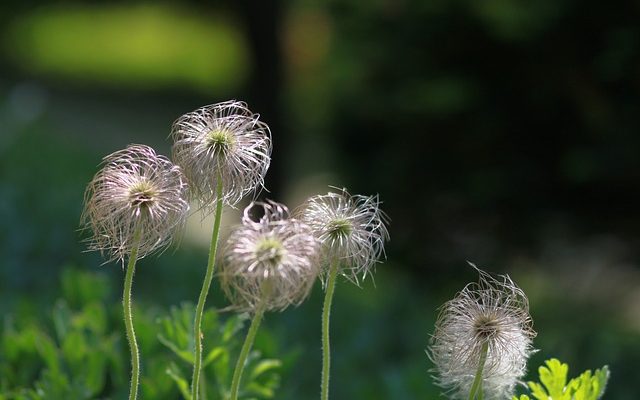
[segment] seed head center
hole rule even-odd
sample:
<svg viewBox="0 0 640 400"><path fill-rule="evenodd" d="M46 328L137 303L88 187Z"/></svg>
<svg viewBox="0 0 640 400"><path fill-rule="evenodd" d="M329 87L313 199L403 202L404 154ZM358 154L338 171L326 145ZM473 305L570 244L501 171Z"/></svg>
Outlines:
<svg viewBox="0 0 640 400"><path fill-rule="evenodd" d="M264 238L257 243L254 251L256 259L269 266L270 267L274 267L279 264L282 260L284 256L285 252L284 248L282 244L279 240L272 238L266 237L268 238Z"/></svg>
<svg viewBox="0 0 640 400"><path fill-rule="evenodd" d="M476 336L481 339L488 339L494 337L498 332L500 328L500 324L498 318L493 315L480 315L474 322L474 328Z"/></svg>
<svg viewBox="0 0 640 400"><path fill-rule="evenodd" d="M142 181L133 186L129 190L129 200L132 207L139 208L147 208L151 206L155 200L157 193L154 187L147 181Z"/></svg>
<svg viewBox="0 0 640 400"><path fill-rule="evenodd" d="M233 147L235 143L234 137L230 132L225 129L214 129L209 132L206 137L206 141L209 148L212 149L215 154L220 154L224 155L228 153Z"/></svg>
<svg viewBox="0 0 640 400"><path fill-rule="evenodd" d="M345 238L349 236L353 230L352 224L349 220L340 218L341 219L335 219L329 222L327 227L328 235L334 239L341 239Z"/></svg>

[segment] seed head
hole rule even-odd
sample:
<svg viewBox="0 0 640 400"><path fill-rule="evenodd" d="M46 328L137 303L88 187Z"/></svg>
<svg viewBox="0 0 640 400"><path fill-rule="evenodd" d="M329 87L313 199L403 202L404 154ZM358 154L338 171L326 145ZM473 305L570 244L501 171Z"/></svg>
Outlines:
<svg viewBox="0 0 640 400"><path fill-rule="evenodd" d="M482 376L484 397L489 400L510 398L519 379L525 374L527 359L533 351L532 340L536 334L532 327L532 322L529 312L528 300L524 292L506 275L495 278L479 269L479 283L470 283L453 299L443 305L438 317L428 353L435 366L437 384L446 389L453 399L467 399L480 362L482 345L487 344L488 350Z"/></svg>
<svg viewBox="0 0 640 400"><path fill-rule="evenodd" d="M211 211L217 197L216 192L218 180L222 179L224 203L234 206L247 194L263 186L265 175L269 166L272 147L270 130L264 122L259 121L259 115L252 113L244 102L228 101L221 103L205 106L182 116L173 123L171 137L174 142L172 153L173 160L182 168L189 182L192 197L196 198L205 212Z"/></svg>
<svg viewBox="0 0 640 400"><path fill-rule="evenodd" d="M144 145L131 145L124 149L113 153L103 158L103 166L88 185L85 194L85 207L81 218L84 226L93 230L93 236L89 241L89 250L100 250L110 260L123 259L132 252L133 246L138 246L137 258L141 258L156 250L166 247L172 240L176 231L184 225L189 208L186 198L187 184L179 167L175 166L165 157L157 155L153 149ZM134 238L137 228L140 232L140 237L136 245Z"/></svg>
<svg viewBox="0 0 640 400"><path fill-rule="evenodd" d="M225 293L236 309L252 311L262 302L267 310L280 309L301 303L309 293L318 273L318 264L316 260L319 246L318 240L313 236L309 227L300 221L289 217L287 208L281 204L271 201L264 203L252 203L244 211L242 223L233 230L224 249L224 261L220 269L221 284ZM256 220L250 214L257 209L265 214Z"/></svg>
<svg viewBox="0 0 640 400"><path fill-rule="evenodd" d="M323 245L323 256L326 265L334 260L340 262L341 273L357 284L361 275L363 280L371 271L376 262L384 255L384 242L389 240L389 235L386 227L387 217L379 208L380 202L378 196L351 195L343 188L339 193L331 192L327 194L311 197L298 211L299 218L310 226Z"/></svg>

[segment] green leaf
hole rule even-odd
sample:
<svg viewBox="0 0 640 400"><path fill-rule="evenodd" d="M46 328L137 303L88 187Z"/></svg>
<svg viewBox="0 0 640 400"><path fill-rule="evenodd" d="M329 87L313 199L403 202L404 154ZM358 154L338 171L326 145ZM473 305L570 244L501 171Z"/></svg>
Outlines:
<svg viewBox="0 0 640 400"><path fill-rule="evenodd" d="M213 308L204 312L202 328L204 339L203 375L201 379L203 393L208 392L210 398L226 398L228 389L236 358L243 340L243 330L249 317L248 314L232 314L223 320ZM178 307L173 307L168 314L157 319L157 326L160 331L157 336L162 345L170 349L174 359L193 365L193 330L194 307L186 303ZM244 399L273 399L280 384L280 373L281 361L274 359L262 359L259 351L255 351L250 354L246 367L246 373L240 388ZM189 394L189 380L183 378L176 364L172 362L165 372L171 376L186 400Z"/></svg>
<svg viewBox="0 0 640 400"><path fill-rule="evenodd" d="M61 342L66 338L67 333L71 328L71 324L72 314L65 301L58 301L55 305L53 311L53 320L57 338Z"/></svg>
<svg viewBox="0 0 640 400"><path fill-rule="evenodd" d="M216 347L210 351L205 358L203 362L203 368L210 364L210 363L215 361L220 357L222 356L225 351L226 350L222 347Z"/></svg>
<svg viewBox="0 0 640 400"><path fill-rule="evenodd" d="M193 334L193 329L194 307L189 303L184 303L179 307L172 307L168 316L162 317L158 320L162 332L157 334L158 340L181 359L191 365L194 363L193 356L193 349L194 345Z"/></svg>
<svg viewBox="0 0 640 400"><path fill-rule="evenodd" d="M39 331L34 331L36 348L38 352L44 360L48 368L54 375L58 374L61 368L57 349L52 339L44 333Z"/></svg>
<svg viewBox="0 0 640 400"><path fill-rule="evenodd" d="M105 307L102 303L92 302L85 305L82 310L81 317L76 320L79 326L77 327L84 327L99 335L105 334L107 331L107 319Z"/></svg>
<svg viewBox="0 0 640 400"><path fill-rule="evenodd" d="M255 394L259 395L265 398L272 398L275 394L275 390L271 387L259 384L255 382L250 382L246 387L245 391Z"/></svg>
<svg viewBox="0 0 640 400"><path fill-rule="evenodd" d="M194 363L193 357L193 353L191 351L179 349L177 345L168 339L163 336L162 334L158 334L158 340L175 354L185 361L190 364Z"/></svg>
<svg viewBox="0 0 640 400"><path fill-rule="evenodd" d="M188 381L184 378L182 373L176 364L172 362L167 369L166 372L173 380L176 384L180 392L185 400L190 400L191 398Z"/></svg>
<svg viewBox="0 0 640 400"><path fill-rule="evenodd" d="M596 382L598 390L597 391L597 399L600 399L604 394L610 375L609 367L605 365L604 367L595 371L594 375L594 379Z"/></svg>
<svg viewBox="0 0 640 400"><path fill-rule="evenodd" d="M231 383L230 378L232 371L230 370L231 366L230 360L229 349L225 348L216 358L215 362L211 363L217 380L219 384L221 393L225 390L227 390Z"/></svg>
<svg viewBox="0 0 640 400"><path fill-rule="evenodd" d="M62 354L65 360L75 364L82 362L84 358L88 351L87 345L82 331L70 331L66 336L62 344Z"/></svg>
<svg viewBox="0 0 640 400"><path fill-rule="evenodd" d="M597 400L603 395L609 375L608 367L604 366L601 370L596 370L593 377L590 370L586 371L577 378L572 380L570 390L575 400Z"/></svg>
<svg viewBox="0 0 640 400"><path fill-rule="evenodd" d="M528 385L531 391L533 396L538 400L545 400L549 399L549 397L546 391L541 384L534 382L528 382Z"/></svg>
<svg viewBox="0 0 640 400"><path fill-rule="evenodd" d="M556 359L551 359L546 361L546 367L542 366L539 368L539 372L541 384L534 382L527 382L533 396L539 400L598 400L604 393L609 376L609 368L606 366L598 370L592 375L591 370L584 371L579 377L572 379L567 383L568 365L562 363Z"/></svg>
<svg viewBox="0 0 640 400"><path fill-rule="evenodd" d="M251 318L248 313L237 314L237 317L227 319L222 331L222 341L226 343L230 341L244 326L246 322Z"/></svg>
<svg viewBox="0 0 640 400"><path fill-rule="evenodd" d="M253 368L250 374L250 380L255 380L256 379L266 372L282 367L282 363L280 360L272 359L266 359L258 362Z"/></svg>
<svg viewBox="0 0 640 400"><path fill-rule="evenodd" d="M88 358L86 362L85 373L83 374L78 373L76 368L74 371L74 376L76 377L76 381L83 375L85 376L81 383L84 387L91 398L101 392L105 384L106 366L106 359L103 352L99 351L88 352Z"/></svg>
<svg viewBox="0 0 640 400"><path fill-rule="evenodd" d="M547 390L549 397L556 399L563 399L566 397L564 391L567 379L568 365L562 363L556 359L550 359L545 362L548 367L541 366L539 369L540 380Z"/></svg>

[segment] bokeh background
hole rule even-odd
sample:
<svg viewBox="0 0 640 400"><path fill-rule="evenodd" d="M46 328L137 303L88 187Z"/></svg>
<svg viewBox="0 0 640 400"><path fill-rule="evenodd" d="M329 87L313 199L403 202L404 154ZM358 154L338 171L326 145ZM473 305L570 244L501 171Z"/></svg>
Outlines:
<svg viewBox="0 0 640 400"><path fill-rule="evenodd" d="M606 398L619 400L639 398L640 332L640 4L635 1L514 0L228 1L142 2L8 1L0 3L0 306L5 336L13 324L53 327L51 305L73 292L64 277L77 272L88 282L84 291L104 290L105 300L113 304L116 324L123 274L119 264L102 265L99 255L84 252L87 233L78 230L85 186L96 171L102 157L131 143L144 143L170 155L169 128L177 117L200 106L233 98L245 100L272 128L274 145L272 165L266 179L267 197L295 207L309 195L328 192L328 185L348 188L352 193L379 194L391 220L387 259L360 289L342 281L337 288L332 324L333 343L332 397L336 399L436 399L440 390L431 383L426 349L439 305L477 277L468 260L491 272L510 274L529 296L540 351L530 360L531 379L542 360L557 356L571 365L570 375L608 363L613 373ZM195 301L204 271L210 223L194 215L180 247L140 262L133 291L139 310L165 310L184 301ZM262 346L287 359L277 399L317 398L320 367L320 311L322 292L318 284L310 300L297 309L267 316L264 329L272 333ZM222 308L227 304L215 287L209 305ZM115 339L126 357L123 333L115 325ZM237 223L237 213L228 212L224 225ZM26 379L38 379L37 361Z"/></svg>

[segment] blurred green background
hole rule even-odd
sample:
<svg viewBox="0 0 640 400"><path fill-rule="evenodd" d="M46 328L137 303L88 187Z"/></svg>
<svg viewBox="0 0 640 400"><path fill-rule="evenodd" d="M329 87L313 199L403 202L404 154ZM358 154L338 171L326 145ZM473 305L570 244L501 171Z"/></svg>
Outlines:
<svg viewBox="0 0 640 400"><path fill-rule="evenodd" d="M200 106L233 98L244 100L273 129L273 163L266 178L267 196L294 207L310 195L327 192L329 185L348 187L352 193L379 194L392 221L386 262L379 265L374 279L360 289L344 282L338 285L332 321L332 399L433 399L441 391L432 385L425 350L439 306L476 277L466 259L493 273L509 273L529 296L540 351L530 361L531 378L542 360L555 356L570 364L570 375L608 363L613 373L606 399L639 399L640 330L640 4L634 1L606 3L589 0L449 0L136 2L10 1L0 3L0 313L3 338L22 326L53 331L64 304L81 309L83 300L96 301L108 310L113 346L123 358L106 364L126 374L126 348L118 314L123 272L118 264L103 265L98 254L84 253L86 233L78 230L84 190L103 156L132 143L146 143L168 156L170 125L177 117ZM195 301L204 272L210 223L194 215L179 248L140 262L133 288L148 352L158 347L152 321L171 306ZM320 368L320 311L322 292L318 284L310 300L298 308L267 316L260 346L268 356L286 358L277 399L309 399L318 397ZM31 358L22 382L35 381L41 372L41 363ZM216 287L208 304L222 309L226 304ZM228 212L225 226L238 222L237 213ZM0 377L0 389L8 384L7 375ZM121 377L105 386L124 385ZM161 367L145 365L148 374Z"/></svg>

